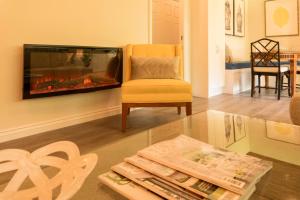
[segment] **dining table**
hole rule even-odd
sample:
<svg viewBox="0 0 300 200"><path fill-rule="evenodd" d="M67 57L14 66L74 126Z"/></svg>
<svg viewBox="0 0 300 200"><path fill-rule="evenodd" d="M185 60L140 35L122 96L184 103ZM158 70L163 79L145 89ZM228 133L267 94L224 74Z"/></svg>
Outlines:
<svg viewBox="0 0 300 200"><path fill-rule="evenodd" d="M293 51L285 50L280 52L280 56L281 60L288 60L290 64L290 69L291 87L291 96L294 96L295 92L296 94L297 82L297 66L298 58L300 58L300 51Z"/></svg>

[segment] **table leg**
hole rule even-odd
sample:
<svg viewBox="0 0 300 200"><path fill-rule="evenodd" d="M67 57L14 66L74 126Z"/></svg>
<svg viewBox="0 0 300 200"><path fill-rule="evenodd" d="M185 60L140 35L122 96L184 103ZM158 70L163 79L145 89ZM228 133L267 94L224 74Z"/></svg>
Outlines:
<svg viewBox="0 0 300 200"><path fill-rule="evenodd" d="M265 76L265 88L268 89L269 87L269 76Z"/></svg>
<svg viewBox="0 0 300 200"><path fill-rule="evenodd" d="M293 57L293 59L291 59L290 64L290 71L291 87L291 96L293 96L296 92L296 84L297 80L296 82L297 74L297 55L296 53Z"/></svg>

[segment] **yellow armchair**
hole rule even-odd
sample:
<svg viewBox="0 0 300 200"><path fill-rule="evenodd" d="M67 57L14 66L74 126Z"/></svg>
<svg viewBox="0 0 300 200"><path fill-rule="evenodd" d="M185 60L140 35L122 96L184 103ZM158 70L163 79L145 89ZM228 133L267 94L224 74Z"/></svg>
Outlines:
<svg viewBox="0 0 300 200"><path fill-rule="evenodd" d="M127 117L132 107L178 107L178 113L180 113L182 107L186 107L186 114L191 116L192 110L192 90L191 85L183 80L183 64L182 49L181 45L154 45L128 45L125 50L124 61L124 81L122 85L122 130L126 130L126 125ZM179 57L179 75L180 79L143 79L131 80L131 56L148 57Z"/></svg>

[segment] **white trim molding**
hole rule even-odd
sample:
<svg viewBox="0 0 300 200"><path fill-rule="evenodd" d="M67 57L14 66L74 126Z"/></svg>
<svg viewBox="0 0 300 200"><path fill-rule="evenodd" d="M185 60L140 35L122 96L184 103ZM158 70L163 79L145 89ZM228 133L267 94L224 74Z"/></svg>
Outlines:
<svg viewBox="0 0 300 200"><path fill-rule="evenodd" d="M10 128L5 130L0 130L0 143L1 143L34 135L49 131L67 127L95 120L111 116L116 115L121 113L121 106L116 106L107 108L103 109L100 109L93 111L85 113L73 115L69 116L41 122L26 125L14 128Z"/></svg>
<svg viewBox="0 0 300 200"><path fill-rule="evenodd" d="M152 0L148 0L148 43L151 44L152 44L152 32L153 28L152 24L153 18L152 14L153 10L152 5Z"/></svg>
<svg viewBox="0 0 300 200"><path fill-rule="evenodd" d="M217 87L213 88L210 88L209 95L209 97L211 97L223 94L224 92L224 87Z"/></svg>

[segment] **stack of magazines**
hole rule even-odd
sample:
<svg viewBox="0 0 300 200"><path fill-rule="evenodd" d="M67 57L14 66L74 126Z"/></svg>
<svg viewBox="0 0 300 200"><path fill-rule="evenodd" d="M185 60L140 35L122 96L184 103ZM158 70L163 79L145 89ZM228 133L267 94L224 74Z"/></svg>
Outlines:
<svg viewBox="0 0 300 200"><path fill-rule="evenodd" d="M255 190L255 186L262 176L272 168L272 163L255 157L240 154L217 148L184 135L181 135L174 139L158 143L148 147L138 152L137 155L127 158L121 163L112 167L110 172L103 174L99 176L101 182L118 192L129 199L136 200L168 199L181 200L200 200L204 199L217 200L240 200L248 199Z"/></svg>

